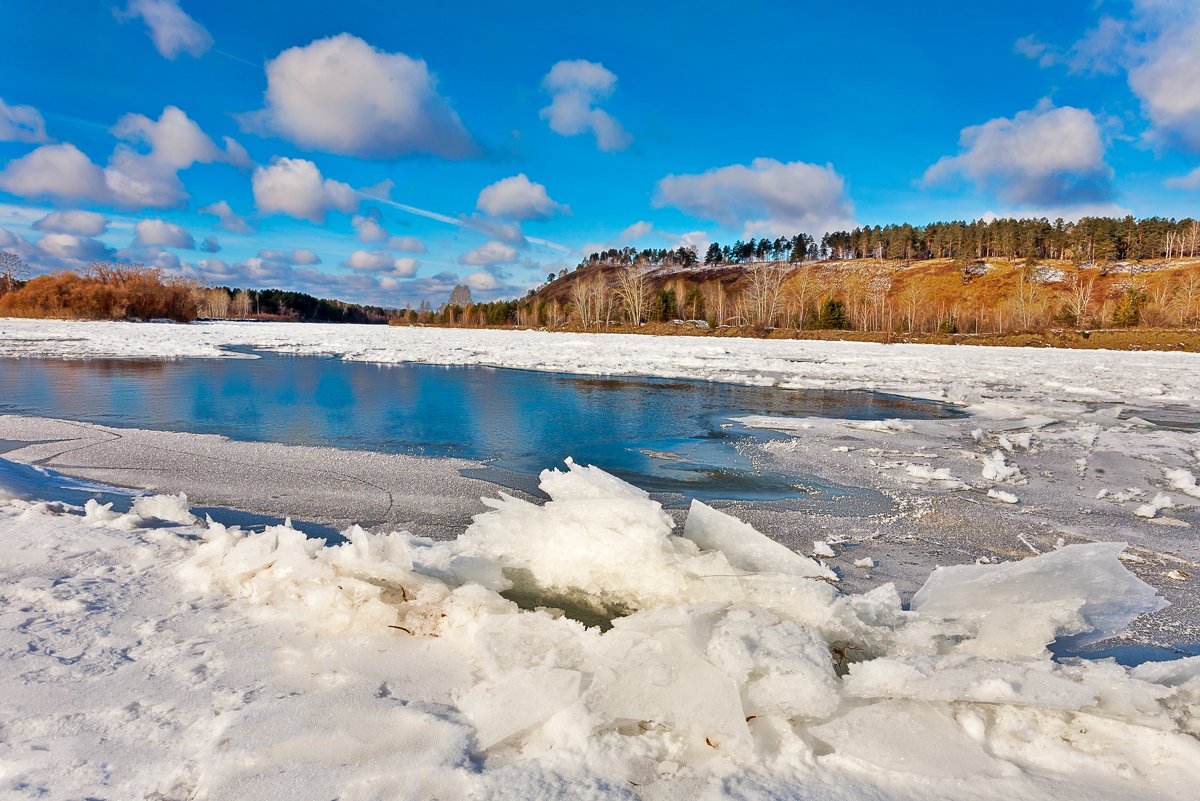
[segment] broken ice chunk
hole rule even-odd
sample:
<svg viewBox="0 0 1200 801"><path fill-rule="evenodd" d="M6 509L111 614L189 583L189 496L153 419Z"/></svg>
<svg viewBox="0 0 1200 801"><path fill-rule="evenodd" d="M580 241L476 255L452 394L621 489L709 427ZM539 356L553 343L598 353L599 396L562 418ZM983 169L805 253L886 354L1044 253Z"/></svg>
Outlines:
<svg viewBox="0 0 1200 801"><path fill-rule="evenodd" d="M833 578L834 574L828 569L760 533L750 525L732 516L717 510L693 499L682 536L694 542L702 549L722 552L732 567L749 572L773 572L813 578Z"/></svg>
<svg viewBox="0 0 1200 801"><path fill-rule="evenodd" d="M1097 543L1072 545L1026 560L995 565L962 565L936 569L913 598L911 608L923 616L959 622L970 637L959 648L985 657L1041 657L1046 644L1069 637L1072 647L1119 634L1135 617L1167 606L1152 587L1125 569L1118 557L1125 543Z"/></svg>
<svg viewBox="0 0 1200 801"><path fill-rule="evenodd" d="M459 707L469 716L476 727L478 748L487 750L516 736L527 733L579 698L581 675L578 671L555 668L533 668L512 675L498 682L486 682L475 686L459 700Z"/></svg>

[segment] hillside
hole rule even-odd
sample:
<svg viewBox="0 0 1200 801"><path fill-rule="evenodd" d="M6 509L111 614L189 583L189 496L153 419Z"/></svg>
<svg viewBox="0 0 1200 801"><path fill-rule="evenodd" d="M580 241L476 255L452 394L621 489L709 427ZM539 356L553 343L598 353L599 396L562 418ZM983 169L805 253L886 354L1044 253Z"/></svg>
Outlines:
<svg viewBox="0 0 1200 801"><path fill-rule="evenodd" d="M754 326L766 328L846 329L870 332L999 334L1059 327L1184 327L1195 324L1200 313L1200 257L1079 264L1063 259L1024 260L939 258L905 262L859 258L800 263L770 261L683 266L622 265L608 262L589 262L537 289L525 303L537 307L543 322L572 320L583 327L631 321L630 293L643 295L642 321L705 320L709 326Z"/></svg>

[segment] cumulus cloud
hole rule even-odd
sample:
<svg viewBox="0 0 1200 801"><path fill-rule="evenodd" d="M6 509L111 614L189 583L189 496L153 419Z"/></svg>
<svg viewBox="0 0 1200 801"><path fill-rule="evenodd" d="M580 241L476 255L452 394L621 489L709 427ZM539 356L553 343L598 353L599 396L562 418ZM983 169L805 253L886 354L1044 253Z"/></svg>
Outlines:
<svg viewBox="0 0 1200 801"><path fill-rule="evenodd" d="M1132 0L1128 15L1104 15L1077 41L1065 50L1060 50L1028 37L1018 41L1017 50L1036 60L1043 66L1063 65L1072 73L1125 73L1130 87L1141 103L1144 114L1151 125L1145 134L1151 142L1178 145L1195 152L1200 152L1200 50L1194 45L1200 37L1200 6L1191 0Z"/></svg>
<svg viewBox="0 0 1200 801"><path fill-rule="evenodd" d="M1200 189L1200 166L1184 175L1173 177L1167 179L1163 182L1168 188L1190 190Z"/></svg>
<svg viewBox="0 0 1200 801"><path fill-rule="evenodd" d="M143 247L166 247L191 249L195 247L195 242L191 234L181 226L159 219L143 219L136 223L134 244Z"/></svg>
<svg viewBox="0 0 1200 801"><path fill-rule="evenodd" d="M647 236L653 229L653 224L647 221L639 221L632 224L621 231L618 238L623 243L629 243Z"/></svg>
<svg viewBox="0 0 1200 801"><path fill-rule="evenodd" d="M654 206L678 208L693 216L732 226L741 224L746 236L780 236L804 232L817 236L827 231L853 226L853 205L847 196L843 178L829 165L824 166L802 162L783 163L770 158L756 158L748 165L732 165L690 175L669 175L657 182Z"/></svg>
<svg viewBox="0 0 1200 801"><path fill-rule="evenodd" d="M420 238L415 236L390 236L387 241L387 249L396 251L405 252L422 253L426 252L426 246Z"/></svg>
<svg viewBox="0 0 1200 801"><path fill-rule="evenodd" d="M242 165L248 160L244 149L227 137L225 150L218 148L211 138L177 106L166 106L157 121L140 114L127 114L120 119L112 130L114 135L130 143L117 146L105 171L106 182L117 203L124 206L161 208L180 206L189 197L177 173L197 163L225 162ZM144 152L135 148L139 145L147 148Z"/></svg>
<svg viewBox="0 0 1200 801"><path fill-rule="evenodd" d="M183 52L198 58L214 44L210 33L180 8L178 0L130 0L123 12L118 12L118 17L124 19L141 18L147 26L156 49L162 56L173 60Z"/></svg>
<svg viewBox="0 0 1200 801"><path fill-rule="evenodd" d="M249 130L280 135L304 147L351 156L388 159L411 153L426 153L449 158L462 158L475 154L476 146L449 102L437 92L436 80L424 61L399 53L388 53L375 48L359 38L345 33L286 50L268 63L264 109L242 116L243 125Z"/></svg>
<svg viewBox="0 0 1200 801"><path fill-rule="evenodd" d="M244 157L245 152L229 139L223 151L182 110L167 105L157 121L140 114L125 114L111 130L122 141L114 150L107 167L102 168L76 147L68 143L45 145L10 163L0 175L0 188L23 197L51 197L68 200L88 200L132 208L169 208L182 206L189 197L177 173L196 164L222 161L232 163Z"/></svg>
<svg viewBox="0 0 1200 801"><path fill-rule="evenodd" d="M114 250L100 241L86 236L54 231L46 233L36 241L32 241L4 228L0 228L0 250L16 253L35 273L51 272L55 270L80 268L93 261L104 261L112 259L115 255Z"/></svg>
<svg viewBox="0 0 1200 801"><path fill-rule="evenodd" d="M199 213L215 216L219 219L218 225L223 229L235 233L248 233L252 231L252 227L245 218L235 213L227 201L221 200L198 209Z"/></svg>
<svg viewBox="0 0 1200 801"><path fill-rule="evenodd" d="M10 106L0 97L0 141L10 141L32 143L38 143L47 141L44 121L40 113L34 107L21 105L15 106Z"/></svg>
<svg viewBox="0 0 1200 801"><path fill-rule="evenodd" d="M499 241L491 240L475 248L459 257L458 262L464 265L487 267L496 264L516 262L517 258L517 251L514 247Z"/></svg>
<svg viewBox="0 0 1200 801"><path fill-rule="evenodd" d="M210 235L204 239L200 246L200 250L211 253L219 252L221 248L219 240L216 236Z"/></svg>
<svg viewBox="0 0 1200 801"><path fill-rule="evenodd" d="M328 211L335 210L350 213L358 208L359 194L347 184L323 177L315 163L303 159L277 158L268 166L255 168L252 178L252 190L258 210L263 213L280 213L315 222L323 222Z"/></svg>
<svg viewBox="0 0 1200 801"><path fill-rule="evenodd" d="M34 222L33 227L40 231L70 234L87 237L99 236L105 232L111 221L100 213L78 210L52 212Z"/></svg>
<svg viewBox="0 0 1200 801"><path fill-rule="evenodd" d="M547 119L552 130L564 136L573 136L589 132L595 136L597 147L603 151L619 151L629 146L633 139L612 115L597 105L611 95L615 87L617 76L601 64L584 60L565 60L555 63L542 82L542 88L551 94L551 104L540 111L541 119Z"/></svg>
<svg viewBox="0 0 1200 801"><path fill-rule="evenodd" d="M47 233L39 239L36 243L43 253L53 258L79 263L108 259L113 253L112 249L98 240L87 237L64 233Z"/></svg>
<svg viewBox="0 0 1200 801"><path fill-rule="evenodd" d="M397 258L385 251L355 250L343 264L350 269L376 273L386 273L401 277L410 277L416 274L420 262L412 258Z"/></svg>
<svg viewBox="0 0 1200 801"><path fill-rule="evenodd" d="M1152 136L1180 144L1193 151L1200 151L1200 49L1196 44L1200 37L1200 7L1190 3L1181 9L1181 18L1153 14L1147 7L1157 4L1143 2L1137 5L1141 10L1140 22L1145 30L1144 38L1132 46L1132 63L1128 72L1129 85L1141 101L1145 112L1153 126Z"/></svg>
<svg viewBox="0 0 1200 801"><path fill-rule="evenodd" d="M1003 201L1023 205L1068 205L1104 201L1112 197L1112 171L1105 161L1105 149L1099 125L1090 111L1069 106L1055 107L1046 99L1033 109L1019 112L1012 118L996 118L981 125L964 128L960 137L961 153L941 158L925 172L924 183L934 184L961 177L988 191L995 192Z"/></svg>
<svg viewBox="0 0 1200 801"><path fill-rule="evenodd" d="M484 188L479 194L476 205L477 209L492 216L516 221L548 218L558 212L568 210L567 207L551 199L544 185L532 182L525 174L521 173L496 182Z"/></svg>
<svg viewBox="0 0 1200 801"><path fill-rule="evenodd" d="M290 252L291 263L299 265L313 265L321 263L320 257L314 252L308 249L296 249Z"/></svg>
<svg viewBox="0 0 1200 801"><path fill-rule="evenodd" d="M489 291L498 289L502 286L501 282L493 274L486 272L477 272L465 276L464 280L468 287L475 291Z"/></svg>
<svg viewBox="0 0 1200 801"><path fill-rule="evenodd" d="M320 258L313 251L306 249L298 249L286 251L278 249L260 249L257 254L258 258L264 261L277 262L292 265L311 265L320 263Z"/></svg>
<svg viewBox="0 0 1200 801"><path fill-rule="evenodd" d="M9 163L0 175L0 188L12 194L28 198L51 197L69 200L105 200L109 194L103 170L72 144L64 143L43 146Z"/></svg>
<svg viewBox="0 0 1200 801"><path fill-rule="evenodd" d="M369 208L362 214L354 216L351 221L358 241L368 244L386 240L389 235L382 225L380 215L377 209Z"/></svg>

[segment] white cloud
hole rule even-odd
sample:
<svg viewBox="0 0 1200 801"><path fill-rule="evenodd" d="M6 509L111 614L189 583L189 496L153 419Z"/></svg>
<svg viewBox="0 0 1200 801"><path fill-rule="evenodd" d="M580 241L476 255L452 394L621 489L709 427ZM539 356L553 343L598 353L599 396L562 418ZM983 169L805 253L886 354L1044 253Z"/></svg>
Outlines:
<svg viewBox="0 0 1200 801"><path fill-rule="evenodd" d="M532 182L525 174L521 173L496 182L484 188L479 194L476 205L477 209L492 216L518 221L547 218L561 211L566 211L567 207L551 199L544 185Z"/></svg>
<svg viewBox="0 0 1200 801"><path fill-rule="evenodd" d="M966 178L980 188L994 192L1006 202L1024 205L1068 205L1104 201L1112 197L1112 171L1105 161L1105 149L1099 125L1090 111L1069 106L1055 107L1045 99L1033 109L1019 112L1012 118L995 118L981 125L964 128L960 137L961 153L941 159L925 171L925 184L940 183L956 177Z"/></svg>
<svg viewBox="0 0 1200 801"><path fill-rule="evenodd" d="M700 257L703 257L710 241L708 234L704 231L691 231L680 235L665 235L671 240L674 247L690 248L694 252Z"/></svg>
<svg viewBox="0 0 1200 801"><path fill-rule="evenodd" d="M491 240L459 257L458 262L465 265L476 266L490 266L495 264L516 262L517 252L515 248L502 242Z"/></svg>
<svg viewBox="0 0 1200 801"><path fill-rule="evenodd" d="M48 232L36 241L31 241L0 227L0 249L15 253L37 274L64 269L78 269L90 262L110 260L115 256L114 250L98 240L89 237L60 232Z"/></svg>
<svg viewBox="0 0 1200 801"><path fill-rule="evenodd" d="M589 131L594 134L598 148L603 151L617 151L628 147L633 139L615 118L596 104L612 95L617 79L616 75L599 63L582 60L556 62L542 81L542 87L551 94L551 104L540 111L540 116L548 121L552 130L564 136L575 136Z"/></svg>
<svg viewBox="0 0 1200 801"><path fill-rule="evenodd" d="M495 276L487 272L478 272L467 275L464 280L469 288L475 291L488 291L500 288L502 284Z"/></svg>
<svg viewBox="0 0 1200 801"><path fill-rule="evenodd" d="M125 10L118 13L118 18L131 18L140 17L146 24L156 48L161 55L169 59L174 59L182 52L196 57L200 56L212 46L213 40L208 31L180 8L178 0L130 0Z"/></svg>
<svg viewBox="0 0 1200 801"><path fill-rule="evenodd" d="M1200 166L1184 175L1168 178L1164 183L1167 187L1177 189L1191 190L1200 189Z"/></svg>
<svg viewBox="0 0 1200 801"><path fill-rule="evenodd" d="M374 158L391 158L412 153L426 153L451 158L472 156L477 148L448 101L437 93L436 80L424 62L401 53L388 53L375 48L359 38L345 33L286 50L268 63L264 109L241 117L247 129L278 134L304 147L346 155Z"/></svg>
<svg viewBox="0 0 1200 801"><path fill-rule="evenodd" d="M658 181L654 202L657 207L669 206L678 208L694 216L732 226L740 224L746 236L768 235L772 236L791 235L802 231L819 237L823 232L853 226L853 205L847 196L843 178L829 165L822 166L803 162L782 163L770 158L756 158L748 165L732 165L693 175L669 175Z"/></svg>
<svg viewBox="0 0 1200 801"><path fill-rule="evenodd" d="M191 234L181 226L158 219L142 219L135 226L135 245L145 247L153 246L191 249L195 247L195 242Z"/></svg>
<svg viewBox="0 0 1200 801"><path fill-rule="evenodd" d="M52 257L68 261L85 262L108 259L112 254L112 249L95 239L66 233L47 233L37 241L38 247L46 254Z"/></svg>
<svg viewBox="0 0 1200 801"><path fill-rule="evenodd" d="M210 235L204 239L199 248L200 250L211 253L215 253L221 250L219 239L214 235Z"/></svg>
<svg viewBox="0 0 1200 801"><path fill-rule="evenodd" d="M653 229L653 224L647 221L639 221L632 224L621 231L618 237L619 241L623 243L630 243L634 241L646 237Z"/></svg>
<svg viewBox="0 0 1200 801"><path fill-rule="evenodd" d="M381 224L377 210L368 208L367 213L354 216L351 221L358 241L369 244L385 240L389 235Z"/></svg>
<svg viewBox="0 0 1200 801"><path fill-rule="evenodd" d="M139 114L124 115L112 129L112 134L126 142L116 145L106 168L102 169L74 145L68 143L45 145L10 163L0 175L0 188L25 197L49 196L69 200L89 200L131 208L165 208L182 206L189 197L177 173L199 162L233 162L244 157L244 151L229 139L225 150L220 149L182 110L167 105L157 121Z"/></svg>
<svg viewBox="0 0 1200 801"><path fill-rule="evenodd" d="M306 249L297 249L290 252L276 249L260 249L257 255L260 260L278 262L293 265L311 265L320 263L320 258L313 251Z"/></svg>
<svg viewBox="0 0 1200 801"><path fill-rule="evenodd" d="M108 191L103 170L72 144L64 143L42 146L20 158L11 161L0 175L0 189L24 197L53 197L71 200L102 200L108 198Z"/></svg>
<svg viewBox="0 0 1200 801"><path fill-rule="evenodd" d="M323 222L329 209L351 213L357 208L359 200L357 192L347 184L324 178L314 163L305 159L277 158L267 167L259 167L254 170L252 181L253 193L258 210L263 213L281 213L315 222Z"/></svg>
<svg viewBox="0 0 1200 801"><path fill-rule="evenodd" d="M1064 65L1073 73L1097 73L1116 74L1124 70L1131 89L1141 102L1144 114L1150 124L1146 137L1157 143L1177 144L1200 153L1200 48L1195 47L1200 35L1200 5L1191 0L1132 0L1128 16L1105 15L1066 51L1059 51L1030 37L1018 40L1017 51L1037 60L1041 66Z"/></svg>
<svg viewBox="0 0 1200 801"><path fill-rule="evenodd" d="M407 252L422 253L426 252L426 247L423 241L419 237L413 236L390 236L387 242L387 249L396 251Z"/></svg>
<svg viewBox="0 0 1200 801"><path fill-rule="evenodd" d="M227 201L221 200L198 209L198 213L212 215L218 217L220 228L235 233L248 233L253 230L250 224L241 216L235 213Z"/></svg>
<svg viewBox="0 0 1200 801"><path fill-rule="evenodd" d="M1141 101L1145 112L1154 127L1152 136L1179 143L1192 151L1200 151L1200 48L1196 45L1200 37L1200 7L1190 2L1179 16L1154 14L1154 7L1167 4L1143 2L1136 5L1140 13L1139 23L1146 31L1145 38L1132 46L1132 62L1128 72L1129 85Z"/></svg>
<svg viewBox="0 0 1200 801"><path fill-rule="evenodd" d="M127 114L119 120L112 130L114 135L135 145L142 144L148 147L147 152L140 152L130 145L120 144L114 151L105 172L106 182L116 202L122 206L160 208L181 206L188 196L177 173L197 163L224 162L238 164L246 161L246 151L227 137L225 151L217 147L210 137L178 107L166 106L157 121L140 114Z"/></svg>
<svg viewBox="0 0 1200 801"><path fill-rule="evenodd" d="M454 222L472 229L487 237L515 246L524 248L527 244L527 240L520 223L515 221L505 221L478 214L474 214L470 216L464 216Z"/></svg>
<svg viewBox="0 0 1200 801"><path fill-rule="evenodd" d="M33 227L40 231L71 234L79 236L90 237L101 235L107 230L110 220L102 214L87 211L75 210L52 212L34 222Z"/></svg>
<svg viewBox="0 0 1200 801"><path fill-rule="evenodd" d="M32 143L38 143L47 141L44 121L40 113L34 108L30 106L10 106L0 97L0 141L10 141Z"/></svg>
<svg viewBox="0 0 1200 801"><path fill-rule="evenodd" d="M376 273L388 273L400 277L410 277L415 275L420 263L414 258L397 258L385 251L355 250L343 264L350 269Z"/></svg>

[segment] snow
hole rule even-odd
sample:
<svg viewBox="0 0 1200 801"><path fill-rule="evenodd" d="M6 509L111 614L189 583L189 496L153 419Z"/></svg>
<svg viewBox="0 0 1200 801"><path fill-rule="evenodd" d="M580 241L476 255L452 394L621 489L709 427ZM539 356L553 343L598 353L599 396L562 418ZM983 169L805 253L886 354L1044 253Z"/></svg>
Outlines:
<svg viewBox="0 0 1200 801"><path fill-rule="evenodd" d="M1019 502L1019 498L1014 494L1003 490L999 490L991 487L987 492L987 497L995 499L1007 504L1015 504Z"/></svg>
<svg viewBox="0 0 1200 801"><path fill-rule="evenodd" d="M1200 498L1200 486L1198 486L1196 475L1184 468L1164 470L1165 476L1170 483L1171 487L1180 491L1194 498Z"/></svg>
<svg viewBox="0 0 1200 801"><path fill-rule="evenodd" d="M595 468L571 464L540 476L549 501L538 505L501 496L457 540L436 542L407 534L349 528L338 545L306 537L285 525L251 533L214 522L171 522L191 515L178 495L141 498L142 511L119 515L54 501L69 481L0 461L3 597L0 633L8 658L0 667L5 792L11 797L369 798L516 797L962 798L965 778L974 798L1190 798L1200 774L1200 669L1195 660L1127 669L1110 662L1051 661L1046 645L1106 638L1164 601L1122 566L1120 542L1069 546L1021 561L936 569L907 611L890 583L864 594L838 592L823 567L778 545L729 515L695 503L679 537L671 520L647 494Z"/></svg>
<svg viewBox="0 0 1200 801"><path fill-rule="evenodd" d="M1195 354L858 343L851 342L560 333L533 331L475 330L318 324L219 322L167 326L126 323L0 319L0 356L186 358L243 357L226 348L254 348L287 353L335 356L353 361L475 364L591 374L638 375L706 379L745 384L878 390L965 403L982 411L1001 412L1026 399L1057 399L1070 389L1069 403L1091 401L1190 403L1200 402L1200 384L1194 380L1200 357ZM1154 375L1155 385L1147 386L1146 375Z"/></svg>
<svg viewBox="0 0 1200 801"><path fill-rule="evenodd" d="M223 348L248 347L366 361L481 364L596 374L644 374L795 387L878 390L960 403L971 415L953 420L872 422L755 416L740 423L787 434L746 452L766 467L878 493L896 503L865 511L871 495L840 495L844 515L714 504L664 510L655 498L597 469L570 463L540 475L545 503L498 494L466 525L484 485L456 476L467 462L415 461L153 432L73 426L76 445L33 418L0 417L0 437L26 443L11 458L69 468L92 480L118 480L177 493L133 496L130 513L88 499L94 484L0 460L0 796L53 798L731 798L930 799L1193 798L1200 775L1200 657L1137 667L1049 656L1118 635L1186 645L1197 631L1195 492L1200 433L1149 425L1153 409L1200 406L1196 355L243 323L173 326L0 320L0 355L245 358ZM194 517L188 497L213 505L206 483L176 483L179 467L144 473L153 453L218 455L222 506L250 493L277 495L270 512L338 522L345 540L315 541L285 524L252 531ZM332 463L347 476L370 476L373 492L354 496L327 477L265 491L286 472ZM413 536L414 511L385 520L379 511L407 491L424 520L462 519L453 541Z"/></svg>
<svg viewBox="0 0 1200 801"><path fill-rule="evenodd" d="M985 480L1015 484L1024 483L1025 480L1019 468L1015 465L1008 463L1005 454L1000 450L995 450L990 456L985 458L982 469L982 476Z"/></svg>
<svg viewBox="0 0 1200 801"><path fill-rule="evenodd" d="M1175 506L1170 496L1163 493L1157 493L1150 502L1139 506L1134 510L1134 514L1139 517L1150 519L1156 518L1161 510L1166 509L1173 509Z"/></svg>

